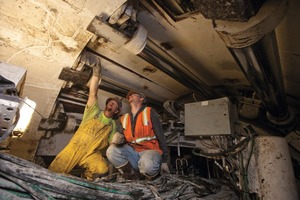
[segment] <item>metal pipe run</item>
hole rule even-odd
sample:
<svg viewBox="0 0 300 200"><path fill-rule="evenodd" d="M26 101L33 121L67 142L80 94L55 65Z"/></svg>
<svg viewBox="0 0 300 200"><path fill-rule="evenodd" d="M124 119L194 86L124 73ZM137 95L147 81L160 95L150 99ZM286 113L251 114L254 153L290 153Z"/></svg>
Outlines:
<svg viewBox="0 0 300 200"><path fill-rule="evenodd" d="M267 110L267 117L270 122L277 125L286 125L291 123L294 119L294 115L288 108L285 94L282 74L281 70L279 54L276 40L275 29L286 14L288 7L288 0L273 0L271 1L266 1L260 9L256 16L252 17L247 23L233 22L225 22L219 21L214 23L215 29L231 53L260 99Z"/></svg>
<svg viewBox="0 0 300 200"><path fill-rule="evenodd" d="M194 79L192 73L189 75L181 70L180 69L180 68L184 68L184 66L168 54L165 52L154 43L150 40L148 38L145 48L137 55L139 56L159 69L179 82L185 86L193 90L203 98L203 100L212 99L220 97L220 95L218 94L210 87L205 83L198 78L196 76Z"/></svg>
<svg viewBox="0 0 300 200"><path fill-rule="evenodd" d="M124 48L139 56L162 71L170 76L185 86L193 90L205 99L212 99L220 96L211 88L202 81L191 73L184 72L187 68L185 67L175 59L147 38L147 34L146 30L139 25L137 30L130 39L127 34L120 32L112 27L107 23L100 18L99 17L95 17L90 24L87 29L89 31L102 38L105 38L105 40L109 41L116 45Z"/></svg>
<svg viewBox="0 0 300 200"><path fill-rule="evenodd" d="M99 89L103 90L108 92L122 97L126 97L128 90L121 86L119 86L113 83L108 80L102 79L101 82L100 86L99 84ZM148 97L147 96L147 101L148 105L149 105L156 108L162 108L162 102L159 102L155 100Z"/></svg>
<svg viewBox="0 0 300 200"><path fill-rule="evenodd" d="M247 47L241 48L228 48L243 72L261 100L271 116L279 120L284 120L289 117L289 113L284 90L284 86L282 74L280 64L279 56L276 39L275 31L272 31L257 42Z"/></svg>

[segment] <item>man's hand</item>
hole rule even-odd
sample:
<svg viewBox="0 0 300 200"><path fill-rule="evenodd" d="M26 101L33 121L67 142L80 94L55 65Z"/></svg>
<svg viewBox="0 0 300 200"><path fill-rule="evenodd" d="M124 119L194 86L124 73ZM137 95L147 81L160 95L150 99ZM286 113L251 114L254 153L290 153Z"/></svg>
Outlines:
<svg viewBox="0 0 300 200"><path fill-rule="evenodd" d="M117 144L117 145L125 143L125 139L124 135L118 132L115 132L112 138L111 143L113 144Z"/></svg>
<svg viewBox="0 0 300 200"><path fill-rule="evenodd" d="M170 172L169 168L167 163L162 163L161 166L161 174L169 174Z"/></svg>
<svg viewBox="0 0 300 200"><path fill-rule="evenodd" d="M99 77L101 72L101 63L100 58L96 55L89 52L85 51L82 56L81 61L82 62L87 65L93 68L93 75L97 77Z"/></svg>

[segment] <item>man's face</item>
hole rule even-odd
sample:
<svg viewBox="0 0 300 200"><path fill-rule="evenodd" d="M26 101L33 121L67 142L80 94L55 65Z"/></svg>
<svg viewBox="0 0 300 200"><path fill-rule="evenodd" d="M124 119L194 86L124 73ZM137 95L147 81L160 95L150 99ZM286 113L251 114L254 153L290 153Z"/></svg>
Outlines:
<svg viewBox="0 0 300 200"><path fill-rule="evenodd" d="M111 112L116 113L120 110L119 109L117 101L113 100L111 100L111 102L110 100L106 106L106 110L110 111Z"/></svg>
<svg viewBox="0 0 300 200"><path fill-rule="evenodd" d="M140 102L142 102L144 98L139 95L140 94L135 93L131 94L129 97L128 95L128 99L129 103L136 102L142 101Z"/></svg>

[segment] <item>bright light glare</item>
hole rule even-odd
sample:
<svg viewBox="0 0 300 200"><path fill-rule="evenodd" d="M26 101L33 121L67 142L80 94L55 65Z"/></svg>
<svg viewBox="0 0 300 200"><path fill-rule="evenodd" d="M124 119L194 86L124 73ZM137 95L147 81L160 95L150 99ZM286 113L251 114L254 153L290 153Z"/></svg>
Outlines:
<svg viewBox="0 0 300 200"><path fill-rule="evenodd" d="M26 97L25 97L22 102L21 102L19 107L20 109L20 117L15 128L14 128L13 132L19 132L24 133L28 126L31 120L32 116L33 113L36 106L36 104L35 102L31 100Z"/></svg>

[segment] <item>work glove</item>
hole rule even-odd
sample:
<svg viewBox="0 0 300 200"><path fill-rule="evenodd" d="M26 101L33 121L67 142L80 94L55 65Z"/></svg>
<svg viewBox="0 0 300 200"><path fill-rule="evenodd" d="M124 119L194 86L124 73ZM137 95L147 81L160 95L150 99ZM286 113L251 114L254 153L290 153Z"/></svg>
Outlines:
<svg viewBox="0 0 300 200"><path fill-rule="evenodd" d="M93 76L99 77L100 76L101 68L101 62L100 58L96 55L89 52L85 51L82 56L81 58L81 62L93 68Z"/></svg>
<svg viewBox="0 0 300 200"><path fill-rule="evenodd" d="M169 168L167 163L162 163L161 166L161 174L169 174L170 172Z"/></svg>
<svg viewBox="0 0 300 200"><path fill-rule="evenodd" d="M118 132L115 132L112 138L111 143L111 144L115 144L119 145L125 143L125 139L124 135Z"/></svg>

